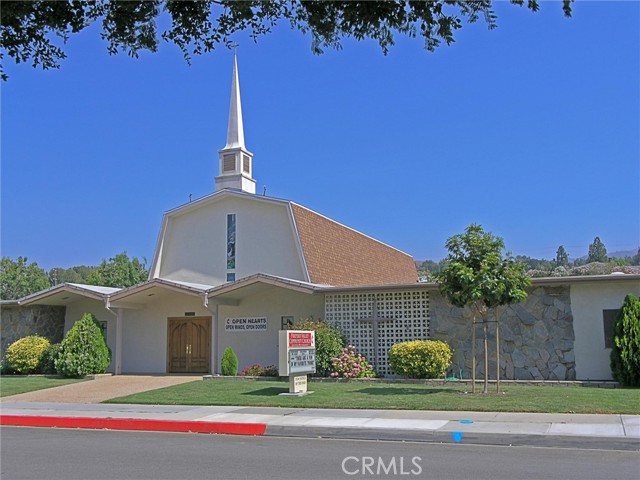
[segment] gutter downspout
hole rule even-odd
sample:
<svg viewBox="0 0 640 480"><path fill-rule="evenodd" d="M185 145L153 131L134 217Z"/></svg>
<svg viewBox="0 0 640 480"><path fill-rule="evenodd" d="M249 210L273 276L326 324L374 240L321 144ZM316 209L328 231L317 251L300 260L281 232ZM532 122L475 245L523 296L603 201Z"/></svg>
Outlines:
<svg viewBox="0 0 640 480"><path fill-rule="evenodd" d="M109 296L104 299L105 309L116 317L116 343L115 347L114 370L114 375L122 375L122 309L118 309L114 310L111 308Z"/></svg>
<svg viewBox="0 0 640 480"><path fill-rule="evenodd" d="M218 331L219 306L216 302L210 307L209 302L208 293L206 291L202 293L203 305L206 309L212 313L213 317L211 336L211 374L219 374L218 357L219 348L218 343L219 338Z"/></svg>

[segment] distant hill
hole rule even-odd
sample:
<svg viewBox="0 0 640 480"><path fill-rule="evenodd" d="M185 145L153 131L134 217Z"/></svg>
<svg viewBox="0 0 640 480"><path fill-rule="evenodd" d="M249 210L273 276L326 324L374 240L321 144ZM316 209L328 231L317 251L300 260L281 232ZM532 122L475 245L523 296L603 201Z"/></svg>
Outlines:
<svg viewBox="0 0 640 480"><path fill-rule="evenodd" d="M607 252L607 256L610 258L619 258L632 257L637 254L637 250L628 250L624 251ZM586 254L577 258L582 260L587 259L588 255Z"/></svg>
<svg viewBox="0 0 640 480"><path fill-rule="evenodd" d="M610 253L607 255L611 258L619 258L632 257L637 254L637 250L629 250L625 251L618 251Z"/></svg>

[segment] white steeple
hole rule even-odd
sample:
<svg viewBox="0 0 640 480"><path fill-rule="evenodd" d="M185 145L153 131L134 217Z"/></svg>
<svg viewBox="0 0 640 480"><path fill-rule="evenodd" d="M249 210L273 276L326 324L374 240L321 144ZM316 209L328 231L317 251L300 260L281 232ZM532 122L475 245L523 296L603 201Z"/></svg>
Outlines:
<svg viewBox="0 0 640 480"><path fill-rule="evenodd" d="M229 115L227 142L224 148L219 151L219 176L215 177L215 191L227 188L236 189L255 194L256 184L252 177L252 160L253 154L246 149L244 142L244 133L238 72L237 65L237 57L234 51L234 58Z"/></svg>

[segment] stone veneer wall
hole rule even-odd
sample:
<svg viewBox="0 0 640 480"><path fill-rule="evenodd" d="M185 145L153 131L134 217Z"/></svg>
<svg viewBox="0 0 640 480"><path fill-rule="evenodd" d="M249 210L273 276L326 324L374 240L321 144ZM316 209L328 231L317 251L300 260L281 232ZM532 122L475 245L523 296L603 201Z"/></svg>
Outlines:
<svg viewBox="0 0 640 480"><path fill-rule="evenodd" d="M4 355L6 348L15 341L26 336L38 334L47 338L53 343L58 343L63 339L64 333L65 315L66 307L62 306L53 306L36 305L24 307L4 306L0 309L0 357Z"/></svg>
<svg viewBox="0 0 640 480"><path fill-rule="evenodd" d="M500 357L501 379L530 380L576 380L573 319L571 308L570 287L541 287L533 288L524 302L500 309ZM472 315L470 310L451 306L438 291L431 291L430 296L430 337L435 340L445 340L454 350L452 370L457 377L461 369L463 378L471 378L472 359L471 351L472 329ZM478 324L476 332L476 377L483 378L484 368L482 326ZM489 379L495 379L495 323L489 323ZM492 310L488 315L488 320L496 320Z"/></svg>

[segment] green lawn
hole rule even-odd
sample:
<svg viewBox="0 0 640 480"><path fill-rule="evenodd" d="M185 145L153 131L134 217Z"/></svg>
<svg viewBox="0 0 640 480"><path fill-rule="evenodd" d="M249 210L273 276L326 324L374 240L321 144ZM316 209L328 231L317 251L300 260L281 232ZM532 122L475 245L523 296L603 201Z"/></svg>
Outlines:
<svg viewBox="0 0 640 480"><path fill-rule="evenodd" d="M6 397L22 393L49 388L55 387L71 383L76 383L85 379L77 379L63 378L52 376L0 376L0 397Z"/></svg>
<svg viewBox="0 0 640 480"><path fill-rule="evenodd" d="M213 380L203 380L108 400L107 403L264 406L310 408L396 409L521 412L629 414L640 414L640 390L636 389L518 385L503 385L504 393L483 395L479 394L473 395L465 393L470 387L462 385L431 386L414 384L344 383L309 383L309 389L315 393L304 397L284 397L277 394L288 391L288 382Z"/></svg>

